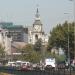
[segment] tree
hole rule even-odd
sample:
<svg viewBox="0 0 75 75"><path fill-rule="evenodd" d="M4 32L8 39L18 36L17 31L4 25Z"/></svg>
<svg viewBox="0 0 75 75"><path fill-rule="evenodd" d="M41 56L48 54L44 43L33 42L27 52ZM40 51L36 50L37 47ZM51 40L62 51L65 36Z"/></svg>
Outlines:
<svg viewBox="0 0 75 75"><path fill-rule="evenodd" d="M35 62L39 62L41 58L41 54L40 56L38 51L37 53L33 48L33 45L29 44L26 45L22 48L20 48L18 49L21 54L22 55L20 55L16 57L18 61L19 60L23 60L28 61L35 63Z"/></svg>
<svg viewBox="0 0 75 75"><path fill-rule="evenodd" d="M22 54L18 56L15 56L16 60L27 60L27 62L30 58L30 56L33 50L33 46L30 44L28 44L24 46L17 49L18 52Z"/></svg>
<svg viewBox="0 0 75 75"><path fill-rule="evenodd" d="M56 57L55 57L57 62L65 62L66 58L65 55L56 55Z"/></svg>
<svg viewBox="0 0 75 75"><path fill-rule="evenodd" d="M41 51L42 47L42 40L40 39L38 39L34 46L34 50L37 51Z"/></svg>
<svg viewBox="0 0 75 75"><path fill-rule="evenodd" d="M35 63L39 63L42 58L42 56L39 52L35 51L33 51L31 55L31 60L30 58L31 62Z"/></svg>
<svg viewBox="0 0 75 75"><path fill-rule="evenodd" d="M50 52L51 48L55 47L59 48L61 46L65 51L67 57L68 55L68 35L69 37L69 46L71 58L75 57L74 56L74 23L69 23L66 21L65 23L61 24L59 24L54 28L53 29L50 33L50 35L48 43L48 49ZM69 26L69 33L68 30L68 24Z"/></svg>

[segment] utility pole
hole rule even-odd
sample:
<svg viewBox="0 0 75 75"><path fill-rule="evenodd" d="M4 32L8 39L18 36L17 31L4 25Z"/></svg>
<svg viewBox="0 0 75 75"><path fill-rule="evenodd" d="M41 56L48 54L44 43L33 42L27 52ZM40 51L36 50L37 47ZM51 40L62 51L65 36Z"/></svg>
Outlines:
<svg viewBox="0 0 75 75"><path fill-rule="evenodd" d="M75 0L74 1L74 61L75 59Z"/></svg>
<svg viewBox="0 0 75 75"><path fill-rule="evenodd" d="M74 62L75 60L75 0L70 0L68 1L73 1L73 7L74 19Z"/></svg>
<svg viewBox="0 0 75 75"><path fill-rule="evenodd" d="M42 49L43 61L45 60L45 48L46 50L45 45L45 36L42 44Z"/></svg>
<svg viewBox="0 0 75 75"><path fill-rule="evenodd" d="M68 41L67 39L68 43L67 46L68 44L68 63L70 66L70 51L69 47L70 49L69 45L70 41L69 38L70 40L69 34L69 30L70 32L69 27L69 13L63 13L67 15L68 15L68 37L67 35L68 39L67 37Z"/></svg>
<svg viewBox="0 0 75 75"><path fill-rule="evenodd" d="M71 61L70 56L70 44L69 46L70 42L69 30L70 32L69 23L69 14L71 13L63 13L68 15L68 62L70 74L71 75L71 63L70 59Z"/></svg>

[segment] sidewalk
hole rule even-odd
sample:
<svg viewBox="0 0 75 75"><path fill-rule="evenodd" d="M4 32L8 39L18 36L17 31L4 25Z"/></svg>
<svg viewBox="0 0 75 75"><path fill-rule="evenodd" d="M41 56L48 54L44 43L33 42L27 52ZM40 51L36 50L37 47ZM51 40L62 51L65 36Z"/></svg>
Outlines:
<svg viewBox="0 0 75 75"><path fill-rule="evenodd" d="M4 73L0 73L0 75L10 75L12 74Z"/></svg>

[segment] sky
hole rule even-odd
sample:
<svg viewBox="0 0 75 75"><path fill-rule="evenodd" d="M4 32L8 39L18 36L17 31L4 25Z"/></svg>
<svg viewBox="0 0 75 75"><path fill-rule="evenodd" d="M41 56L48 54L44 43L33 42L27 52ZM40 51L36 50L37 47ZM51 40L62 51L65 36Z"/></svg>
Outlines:
<svg viewBox="0 0 75 75"><path fill-rule="evenodd" d="M39 11L42 23L43 23L43 28L46 33L49 33L52 29L54 27L58 24L60 23L64 23L65 20L73 21L74 7L73 9L74 5L73 3L75 2L68 0L0 0L0 22L13 22L15 24L19 25L23 25L32 26L33 22L34 22L36 10L37 8L37 3L39 6ZM63 14L66 13L68 14Z"/></svg>

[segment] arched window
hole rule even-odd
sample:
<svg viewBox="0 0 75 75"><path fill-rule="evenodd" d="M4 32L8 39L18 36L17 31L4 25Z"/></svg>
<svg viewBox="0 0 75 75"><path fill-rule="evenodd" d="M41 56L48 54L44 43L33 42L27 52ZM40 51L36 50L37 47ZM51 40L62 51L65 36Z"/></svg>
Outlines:
<svg viewBox="0 0 75 75"><path fill-rule="evenodd" d="M36 33L35 38L37 41L38 39L38 35Z"/></svg>

